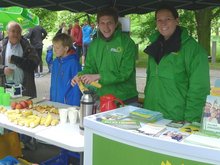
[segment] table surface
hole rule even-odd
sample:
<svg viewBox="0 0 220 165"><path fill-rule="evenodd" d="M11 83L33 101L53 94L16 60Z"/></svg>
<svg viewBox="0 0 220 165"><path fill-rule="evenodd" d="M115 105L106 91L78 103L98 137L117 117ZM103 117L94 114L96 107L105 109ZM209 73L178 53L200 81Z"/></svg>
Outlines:
<svg viewBox="0 0 220 165"><path fill-rule="evenodd" d="M55 126L51 126L47 127L43 126L38 126L34 128L29 128L24 126L20 126L8 121L6 115L2 114L0 114L0 126L13 131L30 136L56 146L61 147L68 150L76 152L83 152L84 150L84 137L80 129L79 128L79 123L73 124L67 123L63 124L59 124ZM58 108L69 107L71 106L63 104L49 101L45 101L40 104L53 105Z"/></svg>
<svg viewBox="0 0 220 165"><path fill-rule="evenodd" d="M43 141L66 149L70 151L79 152L83 152L84 150L84 137L82 133L80 133L79 125L78 123L76 124L64 123L66 124L60 124L54 127L40 131L35 134L35 138Z"/></svg>

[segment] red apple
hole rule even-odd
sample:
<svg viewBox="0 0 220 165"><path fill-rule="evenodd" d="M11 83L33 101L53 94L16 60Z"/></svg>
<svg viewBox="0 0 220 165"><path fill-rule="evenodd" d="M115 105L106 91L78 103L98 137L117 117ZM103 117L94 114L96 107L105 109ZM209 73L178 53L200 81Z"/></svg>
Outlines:
<svg viewBox="0 0 220 165"><path fill-rule="evenodd" d="M14 109L16 108L17 102L11 102L11 108Z"/></svg>
<svg viewBox="0 0 220 165"><path fill-rule="evenodd" d="M23 101L18 102L21 104L22 108L27 108L28 106L28 104L24 101Z"/></svg>
<svg viewBox="0 0 220 165"><path fill-rule="evenodd" d="M27 106L33 105L33 101L31 100L25 100L25 102L29 105Z"/></svg>
<svg viewBox="0 0 220 165"><path fill-rule="evenodd" d="M17 103L15 107L15 109L22 109L23 108L21 104L19 103Z"/></svg>

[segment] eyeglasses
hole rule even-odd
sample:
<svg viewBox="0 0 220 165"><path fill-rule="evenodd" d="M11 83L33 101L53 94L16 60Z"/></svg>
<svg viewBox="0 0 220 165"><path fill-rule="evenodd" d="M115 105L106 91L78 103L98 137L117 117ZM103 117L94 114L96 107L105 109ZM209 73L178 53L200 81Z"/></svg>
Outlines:
<svg viewBox="0 0 220 165"><path fill-rule="evenodd" d="M158 24L171 22L172 21L176 19L168 17L167 18L161 19L156 19L156 21Z"/></svg>

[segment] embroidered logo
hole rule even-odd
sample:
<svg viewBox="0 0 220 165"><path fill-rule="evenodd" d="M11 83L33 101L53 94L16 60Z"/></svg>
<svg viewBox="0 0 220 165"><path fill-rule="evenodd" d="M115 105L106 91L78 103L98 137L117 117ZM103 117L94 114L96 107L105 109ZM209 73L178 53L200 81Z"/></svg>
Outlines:
<svg viewBox="0 0 220 165"><path fill-rule="evenodd" d="M120 53L122 52L122 48L120 47L116 47L118 48L111 48L110 50L111 52Z"/></svg>

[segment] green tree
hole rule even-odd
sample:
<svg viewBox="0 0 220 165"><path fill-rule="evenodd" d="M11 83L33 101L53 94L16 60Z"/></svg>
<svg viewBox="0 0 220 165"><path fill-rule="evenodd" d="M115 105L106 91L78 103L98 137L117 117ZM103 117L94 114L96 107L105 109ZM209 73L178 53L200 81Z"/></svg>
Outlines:
<svg viewBox="0 0 220 165"><path fill-rule="evenodd" d="M195 11L195 15L197 26L196 25L198 37L199 44L200 42L207 51L208 52L210 52L210 48L211 32L211 22L215 17L219 17L220 15L220 11L219 7L218 9L208 8L206 8L201 10Z"/></svg>
<svg viewBox="0 0 220 165"><path fill-rule="evenodd" d="M154 18L154 14L153 13L149 13L147 14L133 14L127 15L130 17L131 21L131 35L135 40L136 42L141 44L142 43L144 42L149 38L147 37L153 33L156 26Z"/></svg>
<svg viewBox="0 0 220 165"><path fill-rule="evenodd" d="M51 32L55 30L56 26L55 28L54 25L57 19L57 12L51 11L46 9L40 8L32 8L34 9L30 9L32 13L33 13L39 17L40 21L40 25L45 28L47 32Z"/></svg>

